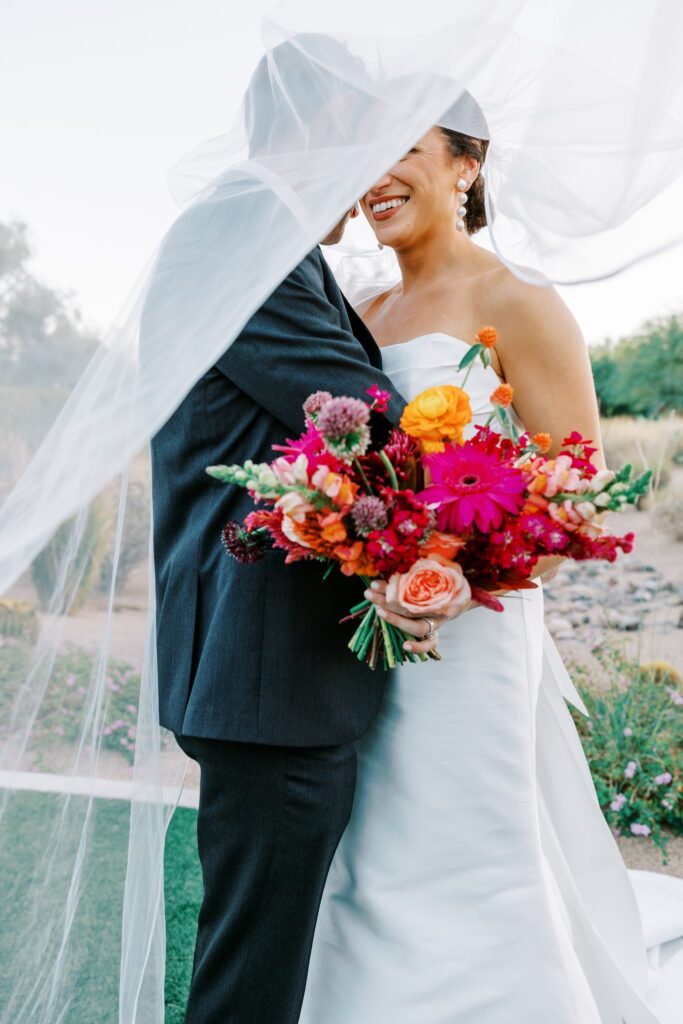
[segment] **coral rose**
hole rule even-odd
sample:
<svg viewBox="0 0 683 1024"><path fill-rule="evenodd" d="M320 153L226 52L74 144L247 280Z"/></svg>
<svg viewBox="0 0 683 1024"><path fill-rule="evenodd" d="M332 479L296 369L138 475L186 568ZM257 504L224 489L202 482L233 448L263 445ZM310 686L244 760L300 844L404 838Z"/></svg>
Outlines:
<svg viewBox="0 0 683 1024"><path fill-rule="evenodd" d="M452 385L441 385L428 388L422 392L411 402L405 408L401 419L400 426L406 434L420 440L425 451L443 451L446 440L459 444L463 441L463 429L473 419L469 398L462 389Z"/></svg>
<svg viewBox="0 0 683 1024"><path fill-rule="evenodd" d="M425 558L417 560L409 571L403 574L395 574L389 579L386 592L387 602L400 607L409 614L431 614L448 615L468 602L471 596L470 587L460 566L456 563L446 564L434 558Z"/></svg>

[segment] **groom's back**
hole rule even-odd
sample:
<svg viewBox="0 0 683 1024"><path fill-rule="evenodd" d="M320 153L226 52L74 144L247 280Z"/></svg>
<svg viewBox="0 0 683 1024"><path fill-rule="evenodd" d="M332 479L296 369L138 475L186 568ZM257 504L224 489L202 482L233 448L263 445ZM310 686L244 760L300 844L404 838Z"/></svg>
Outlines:
<svg viewBox="0 0 683 1024"><path fill-rule="evenodd" d="M244 489L219 483L204 472L209 464L271 460L273 445L299 433L305 424L301 405L309 393L320 388L361 397L373 380L390 387L378 368L379 353L370 336L347 307L317 248L287 277L252 318L234 343L194 386L152 442L154 531L160 718L164 727L188 735L286 745L320 746L352 741L364 732L378 708L385 674L360 664L346 648L347 632L338 622L359 597L360 581L334 573L323 583L321 563L305 562L285 566L283 551L271 550L256 564L242 565L224 553L220 533L227 520L241 520L254 506ZM392 405L395 414L401 409L397 397Z"/></svg>

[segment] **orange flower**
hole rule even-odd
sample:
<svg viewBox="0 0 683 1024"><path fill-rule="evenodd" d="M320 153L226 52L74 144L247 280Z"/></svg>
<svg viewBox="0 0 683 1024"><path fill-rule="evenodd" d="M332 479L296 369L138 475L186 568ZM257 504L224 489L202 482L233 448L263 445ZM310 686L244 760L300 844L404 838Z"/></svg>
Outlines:
<svg viewBox="0 0 683 1024"><path fill-rule="evenodd" d="M488 325L481 328L476 336L476 341L483 345L487 349L492 348L497 343L498 337L496 329L492 326Z"/></svg>
<svg viewBox="0 0 683 1024"><path fill-rule="evenodd" d="M340 513L333 512L319 519L322 527L321 536L327 542L333 544L337 544L342 542L347 539L347 532Z"/></svg>
<svg viewBox="0 0 683 1024"><path fill-rule="evenodd" d="M551 435L545 432L541 432L533 435L531 439L533 444L537 446L541 454L547 453L551 447L552 441Z"/></svg>
<svg viewBox="0 0 683 1024"><path fill-rule="evenodd" d="M419 559L407 573L391 575L386 592L386 599L389 604L396 604L410 614L449 614L469 601L471 594L470 588L461 568L457 563L446 565L434 559Z"/></svg>
<svg viewBox="0 0 683 1024"><path fill-rule="evenodd" d="M424 558L442 558L448 561L453 561L458 552L464 545L465 541L459 537L434 530L430 535L427 541L420 546L420 555Z"/></svg>
<svg viewBox="0 0 683 1024"><path fill-rule="evenodd" d="M334 554L340 562L340 567L343 574L349 576L356 574L371 577L376 577L378 572L365 550L365 546L362 541L356 541L349 545L339 545L334 548Z"/></svg>
<svg viewBox="0 0 683 1024"><path fill-rule="evenodd" d="M463 442L463 428L472 420L472 412L468 396L462 389L451 385L442 385L429 388L422 392L405 407L400 424L401 428L409 435L420 440L425 451L442 451L446 440L459 444Z"/></svg>
<svg viewBox="0 0 683 1024"><path fill-rule="evenodd" d="M493 392L490 397L490 401L494 404L506 408L510 406L512 402L514 390L511 385L503 383L498 386Z"/></svg>

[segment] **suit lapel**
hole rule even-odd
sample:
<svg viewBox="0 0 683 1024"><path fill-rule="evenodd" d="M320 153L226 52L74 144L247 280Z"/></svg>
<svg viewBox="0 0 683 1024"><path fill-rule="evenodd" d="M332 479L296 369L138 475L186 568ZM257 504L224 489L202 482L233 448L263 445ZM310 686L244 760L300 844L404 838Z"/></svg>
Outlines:
<svg viewBox="0 0 683 1024"><path fill-rule="evenodd" d="M323 275L324 286L326 294L332 303L349 322L351 331L364 348L372 366L382 369L381 351L369 329L340 290L335 278L320 249L318 249Z"/></svg>

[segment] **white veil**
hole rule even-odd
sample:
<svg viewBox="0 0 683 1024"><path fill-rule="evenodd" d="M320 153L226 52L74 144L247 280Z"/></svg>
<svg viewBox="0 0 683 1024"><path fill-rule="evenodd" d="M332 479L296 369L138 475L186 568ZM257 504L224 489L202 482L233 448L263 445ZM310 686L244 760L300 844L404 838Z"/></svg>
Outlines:
<svg viewBox="0 0 683 1024"><path fill-rule="evenodd" d="M168 183L182 211L148 262L145 272L29 464L9 489L0 511L1 678L0 759L0 852L3 922L0 1024L56 1024L120 1019L121 1024L161 1022L164 1015L164 834L181 791L186 760L158 726L153 569L150 544L147 636L145 647L125 632L130 523L150 531L149 489L141 512L138 485L150 481L145 447L197 380L230 344L254 310L380 174L469 90L484 111L491 137L485 169L489 237L499 256L520 277L540 284L597 281L682 240L683 223L670 213L683 210L683 83L679 70L683 9L671 0L605 0L600 6L585 0L483 0L475 5L458 0L395 1L388 13L351 0L334 10L305 0L280 4L263 23L264 52L229 133L196 147L171 170ZM78 646L85 596L93 593L100 596L89 608L90 647ZM43 607L37 615L20 604L39 584ZM372 258L358 257L355 279L376 275Z"/></svg>

